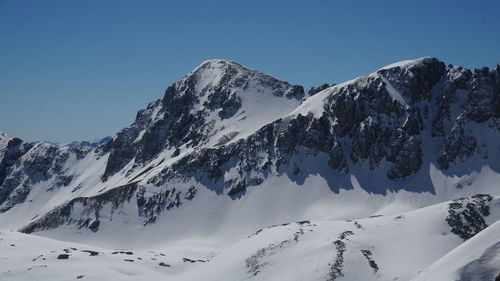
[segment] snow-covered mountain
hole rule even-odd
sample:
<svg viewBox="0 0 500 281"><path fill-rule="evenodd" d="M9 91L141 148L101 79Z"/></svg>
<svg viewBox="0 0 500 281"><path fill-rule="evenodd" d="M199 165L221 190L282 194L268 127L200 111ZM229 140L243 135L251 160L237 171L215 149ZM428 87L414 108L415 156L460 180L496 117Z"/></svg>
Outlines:
<svg viewBox="0 0 500 281"><path fill-rule="evenodd" d="M82 253L70 249L70 266L62 271L36 267L45 280L67 280L75 268L84 267L95 262L114 279L169 278L173 280L305 280L443 280L432 276L460 276L464 280L478 280L481 268L489 268L488 278L500 272L500 266L494 266L500 237L489 233L500 215L500 140L500 65L493 69L484 68L473 71L444 63L434 58L427 57L393 64L348 82L322 85L305 92L303 87L287 83L230 61L207 60L182 79L168 87L163 98L152 102L137 114L135 121L103 144L75 143L64 145L25 142L5 134L0 134L0 223L4 239L22 244L36 244L40 235L53 239L35 249L46 257L75 242L105 254L95 259L81 259ZM114 248L142 251L173 251L166 267L134 256L134 269L118 261L112 253ZM19 261L30 257L31 252L12 248L2 245L18 257L2 274L14 280L26 280ZM478 249L466 259L460 254L462 249ZM46 261L47 268L63 266L59 261ZM455 267L444 272L441 266L455 262ZM475 242L478 232L486 241Z"/></svg>

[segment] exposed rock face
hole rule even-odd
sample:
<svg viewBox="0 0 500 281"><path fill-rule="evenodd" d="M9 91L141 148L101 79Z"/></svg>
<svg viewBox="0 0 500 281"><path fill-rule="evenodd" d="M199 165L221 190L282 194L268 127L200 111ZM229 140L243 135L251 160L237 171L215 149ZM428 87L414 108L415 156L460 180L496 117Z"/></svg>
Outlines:
<svg viewBox="0 0 500 281"><path fill-rule="evenodd" d="M112 140L113 138L108 136L99 140L87 141L77 141L67 144L67 146L72 147L93 147L95 148L107 143L108 142Z"/></svg>
<svg viewBox="0 0 500 281"><path fill-rule="evenodd" d="M322 153L329 155L329 165L340 173L347 173L347 163L338 141L328 128L328 122L324 119L314 119L312 115L306 116L298 115L296 118L276 121L264 127L248 138L222 147L203 149L190 154L162 171L149 181L160 187L173 178L187 178L198 175L197 171L202 171L210 179L216 181L224 176L223 168L228 169L235 169L234 177L225 179L222 189L227 190L229 195L235 195L243 191L249 186L254 186L262 183L267 174L275 172L280 173L300 173L300 171L291 169L290 158L304 150L306 154L315 155Z"/></svg>
<svg viewBox="0 0 500 281"><path fill-rule="evenodd" d="M25 145L21 139L17 138L13 138L6 141L6 146L1 157L0 166L0 187L4 182L7 175L8 169L15 164L24 153L30 148L29 145ZM5 201L10 192L12 188L4 188L0 189L0 202Z"/></svg>
<svg viewBox="0 0 500 281"><path fill-rule="evenodd" d="M413 104L423 100L428 100L431 96L431 90L437 83L445 73L446 69L444 63L434 58L427 57L412 62L402 66L387 67L378 71L379 74L391 84L397 90Z"/></svg>
<svg viewBox="0 0 500 281"><path fill-rule="evenodd" d="M112 220L115 212L120 213L121 208L126 204L131 204L136 208L139 216L145 225L155 222L158 215L173 208L177 208L182 205L185 201L193 199L196 194L196 187L189 188L186 192L177 190L175 187L171 189L162 190L152 193L147 192L144 187L140 187L135 183L120 186L92 197L78 197L56 208L22 229L21 231L26 233L55 228L64 224L75 224L79 229L86 228L94 232L98 231L101 222L106 222L100 213L107 209L111 210L110 214L106 213L106 219Z"/></svg>
<svg viewBox="0 0 500 281"><path fill-rule="evenodd" d="M444 146L439 161L442 167L446 169L456 160L463 161L472 156L477 149L478 144L478 140L472 129L475 123L487 123L492 130L499 131L498 120L500 113L500 108L499 104L500 94L500 64L494 69L490 70L486 68L475 70L474 75L469 71L462 68L450 67L449 72L451 82L445 90L445 94L452 91L455 95L449 96L443 96L443 100L435 124L436 130L435 135L445 135ZM444 127L451 127L448 133L442 132ZM461 111L458 111L456 107L460 107Z"/></svg>
<svg viewBox="0 0 500 281"><path fill-rule="evenodd" d="M170 166L149 181L160 186L176 177L186 178L197 175L197 171L201 171L215 182L226 175L222 168L235 169L238 176L225 180L219 191L226 190L230 196L244 191L249 186L259 185L269 173L300 173L300 168L293 166L290 159L304 149L310 154L326 153L329 157L329 166L338 172L346 174L349 170L349 163L368 162L370 169L376 169L385 161L391 164L386 176L391 179L405 178L419 171L423 162L422 132L438 122L443 116L429 116L428 107L434 103L443 108L447 107L444 100L432 96L442 91L455 93L458 89L453 89L452 84L460 86L463 82L466 71L452 67L447 68L443 63L433 58L426 58L404 65L385 68L373 74L350 83L332 88L326 96L323 111L320 115L309 114L305 116L301 113L278 120L267 125L248 138L217 148L202 149L189 155ZM444 152L464 162L474 153L475 143L464 131L451 127L444 142ZM453 137L461 141L448 144ZM443 168L448 168L443 161L439 158ZM458 110L465 111L467 107L462 107ZM457 118L455 122L459 124L461 118ZM442 141L438 137L435 142Z"/></svg>
<svg viewBox="0 0 500 281"><path fill-rule="evenodd" d="M55 145L44 143L27 143L18 138L11 138L4 148L0 147L0 152L3 154L0 163L0 212L5 212L17 204L24 202L31 191L32 186L40 182L51 180L53 185L48 189L58 188L62 186L67 186L72 180L73 175L66 173L63 166L70 156L80 159L91 150L89 147L60 147Z"/></svg>
<svg viewBox="0 0 500 281"><path fill-rule="evenodd" d="M28 143L2 135L0 139L0 212L4 212L26 200L38 182L49 182L48 192L70 185L75 195L49 212L41 215L22 230L29 232L71 224L96 231L107 222L100 213L104 210L112 213L130 203L144 225L155 222L160 214L196 199L198 187L191 184L190 179L219 194L225 194L233 198L243 196L248 187L261 185L271 175L286 176L297 181L319 171L311 171L305 160L326 164L328 174L341 176L358 171L379 171L391 180L405 179L419 173L425 163L432 163L444 171L461 165L473 157L488 164L488 152L500 149L498 142L490 142L500 135L500 67L471 71L464 68L447 65L434 58L422 58L387 66L366 76L338 85L327 84L313 88L306 94L301 86L291 85L233 62L214 60L205 62L181 80L168 87L163 98L152 102L144 109L139 111L132 125L122 130L112 139L95 148L90 145L59 146L41 143ZM90 176L85 173L95 165L103 168ZM488 134L488 138L480 139L482 134Z"/></svg>
<svg viewBox="0 0 500 281"><path fill-rule="evenodd" d="M324 90L335 85L334 83L328 84L327 83L317 86L313 86L307 91L307 95L310 96L312 96L318 93L319 92Z"/></svg>
<svg viewBox="0 0 500 281"><path fill-rule="evenodd" d="M104 152L110 152L109 158L103 180L118 171L134 158L136 163L143 163L151 159L164 149L177 148L183 145L190 147L197 147L207 143L210 137L217 132L216 122L234 117L241 109L243 99L252 92L268 94L281 98L300 101L305 95L303 87L286 83L269 76L244 67L236 63L220 60L212 60L204 63L180 81L168 87L162 100L158 100L148 105L147 109L139 111L135 121L131 127L124 129L118 133L114 140L103 148Z"/></svg>
<svg viewBox="0 0 500 281"><path fill-rule="evenodd" d="M492 196L483 194L479 194L470 198L463 198L454 200L449 206L447 221L453 233L461 237L464 241L469 239L487 227L487 225L484 218L490 215L490 209L489 204L492 199Z"/></svg>
<svg viewBox="0 0 500 281"><path fill-rule="evenodd" d="M361 161L368 161L370 168L375 170L383 160L393 163L386 175L392 179L408 177L419 170L422 164L421 133L426 128L433 127L433 133L437 136L446 136L443 146L443 153L439 161L443 168L456 159L465 160L473 154L476 147L475 137L468 134L467 122L474 122L484 120L479 118L464 119L473 112L483 112L484 110L474 109L482 98L471 96L469 103L474 105L460 105L461 115L450 116L450 108L458 100L456 91L465 90L480 94L492 101L498 94L498 68L491 72L486 70L476 71L475 78L468 70L458 67L446 66L435 58L425 58L405 64L386 67L375 73L346 84L333 87L327 84L312 89L311 95L327 88L331 88L323 104L323 112L319 117L306 112L280 119L267 125L248 138L219 148L203 149L188 156L167 170L179 170L183 174L194 173L196 169L204 170L210 179L223 176L219 168L230 160L236 163L250 163L241 165L239 175L254 169L266 174L273 168L279 170L281 165L287 163L287 158L302 148L308 149L314 154L320 152L327 153L330 158L329 163L332 168L340 172L348 172L348 160L354 163ZM248 183L258 184L259 179L244 177L226 181L226 186L231 194L243 191ZM237 99L229 96L226 92L218 90L218 97L223 97L225 102L235 105ZM182 81L183 88L196 88L196 82L192 76ZM223 108L222 103L214 96L207 104L209 108ZM434 120L428 115L429 108L437 103L438 113ZM177 98L175 84L167 89L166 97L172 95L172 100ZM496 116L494 105L487 109L489 119ZM230 74L238 72L230 68L223 81L231 81ZM169 110L179 114L189 111L187 107L178 112L172 106ZM479 84L476 80L489 86L462 88ZM179 95L188 101L194 99L196 95L185 98L186 93ZM234 84L225 82L233 87L240 86L242 82ZM445 119L456 124L450 128ZM260 167L251 163L266 163ZM339 139L348 139L347 143L342 143ZM184 104L179 99L173 104ZM204 69L209 66L203 65L197 71ZM299 95L303 94L303 90L299 90Z"/></svg>
<svg viewBox="0 0 500 281"><path fill-rule="evenodd" d="M209 178L216 179L222 177L224 173L219 169L228 163L238 163L233 165L240 177L225 181L225 188L233 195L244 190L246 186L258 184L271 171L287 171L282 165L288 165L290 157L305 148L309 154L325 153L329 155L329 166L343 174L349 171L348 162L357 163L361 161L368 161L370 169L377 169L383 160L392 163L387 175L391 180L407 177L418 171L422 164L421 132L430 121L429 116L425 116L424 105L432 101L431 91L443 78L447 68L443 63L433 58L425 58L406 65L384 68L373 74L356 80L350 83L333 87L328 91L323 104L323 112L318 116L306 112L280 119L264 127L248 138L219 148L201 150L190 155L165 170L152 181L160 185L166 181L158 179L165 175L172 175L178 173L187 176L194 174L198 170L204 171ZM261 175L255 176L256 171Z"/></svg>
<svg viewBox="0 0 500 281"><path fill-rule="evenodd" d="M98 229L100 222L100 215L99 213L105 205L110 205L111 209L115 210L131 199L134 195L137 188L135 183L115 188L109 191L93 197L78 197L73 199L67 203L57 207L32 223L23 228L21 231L26 233L30 233L42 230L55 228L65 223L71 223L76 225L80 228ZM81 212L79 213L72 212L73 210L77 204Z"/></svg>

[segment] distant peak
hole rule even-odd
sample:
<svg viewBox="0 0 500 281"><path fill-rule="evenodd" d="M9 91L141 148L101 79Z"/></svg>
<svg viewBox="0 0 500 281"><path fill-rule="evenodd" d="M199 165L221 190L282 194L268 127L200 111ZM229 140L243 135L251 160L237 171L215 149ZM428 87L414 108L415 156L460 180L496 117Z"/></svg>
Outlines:
<svg viewBox="0 0 500 281"><path fill-rule="evenodd" d="M66 144L66 146L73 147L98 147L112 140L112 137L108 136L105 137L101 139L96 139L88 141L76 141Z"/></svg>
<svg viewBox="0 0 500 281"><path fill-rule="evenodd" d="M3 132L0 132L0 140L7 139L11 139L12 137L7 134Z"/></svg>

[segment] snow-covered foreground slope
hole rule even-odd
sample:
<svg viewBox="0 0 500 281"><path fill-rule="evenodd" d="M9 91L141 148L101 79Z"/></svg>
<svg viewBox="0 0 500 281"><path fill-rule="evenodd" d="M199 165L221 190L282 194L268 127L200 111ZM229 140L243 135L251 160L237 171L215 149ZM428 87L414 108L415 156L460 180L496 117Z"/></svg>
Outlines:
<svg viewBox="0 0 500 281"><path fill-rule="evenodd" d="M183 280L351 280L409 280L419 272L450 251L461 244L463 240L453 232L447 222L452 201L397 215L379 216L357 220L337 221L305 221L280 225L260 230L255 234L235 244L204 265L187 274ZM486 222L496 222L500 217L500 197L489 202L491 214L486 217ZM489 235L487 244L500 243L500 236ZM489 260L492 272L500 273L500 266L493 264L495 260ZM473 204L474 200L464 199L463 203ZM436 279L427 280L454 280L456 279ZM492 252L499 250L495 248ZM491 226L496 229L496 225Z"/></svg>
<svg viewBox="0 0 500 281"><path fill-rule="evenodd" d="M75 243L64 242L17 232L0 232L0 257L1 261L0 272L0 280L10 281L39 280L51 280L51 281L80 279L85 280L165 280L169 275L173 281L176 275L195 267L207 260L194 260L174 254L170 250L168 254L155 250L138 250L110 249Z"/></svg>
<svg viewBox="0 0 500 281"><path fill-rule="evenodd" d="M411 281L455 280L468 280L472 281L493 280L500 280L500 220L477 235L456 248L433 264L427 269L423 271L415 278Z"/></svg>
<svg viewBox="0 0 500 281"><path fill-rule="evenodd" d="M494 280L482 278L478 276L495 276L500 273L498 263L500 238L496 221L500 218L500 198L483 195L442 203L417 210L394 215L383 215L355 220L300 221L263 228L231 245L224 242L224 238L214 239L211 243L218 246L211 248L197 248L195 244L208 243L200 240L182 244L157 246L145 244L141 249L110 249L49 239L15 232L0 232L0 258L2 262L0 277L4 280L70 280L78 277L84 280L183 280L371 280L409 280L418 274L421 280ZM483 218L485 225L495 223L481 232L476 221L469 216L476 216ZM480 233L464 243L461 235L471 234ZM468 278L455 279L455 271ZM68 259L57 259L60 254L68 254ZM430 266L429 270L419 273Z"/></svg>

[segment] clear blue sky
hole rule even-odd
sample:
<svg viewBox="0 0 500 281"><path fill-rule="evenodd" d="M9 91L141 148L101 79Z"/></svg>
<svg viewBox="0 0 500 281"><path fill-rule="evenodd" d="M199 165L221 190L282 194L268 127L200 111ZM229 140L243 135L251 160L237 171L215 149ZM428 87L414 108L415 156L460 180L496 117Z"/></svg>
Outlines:
<svg viewBox="0 0 500 281"><path fill-rule="evenodd" d="M132 122L138 109L143 108L150 101L163 96L164 88L178 80L204 60L212 58L230 59L289 82L309 86L326 82L341 82L372 71L395 61L426 56L435 56L448 63L474 68L494 65L500 62L500 1L391 1L385 0L369 1L188 1L32 0L0 0L0 131L29 140L45 140L59 142L90 139L111 135Z"/></svg>

